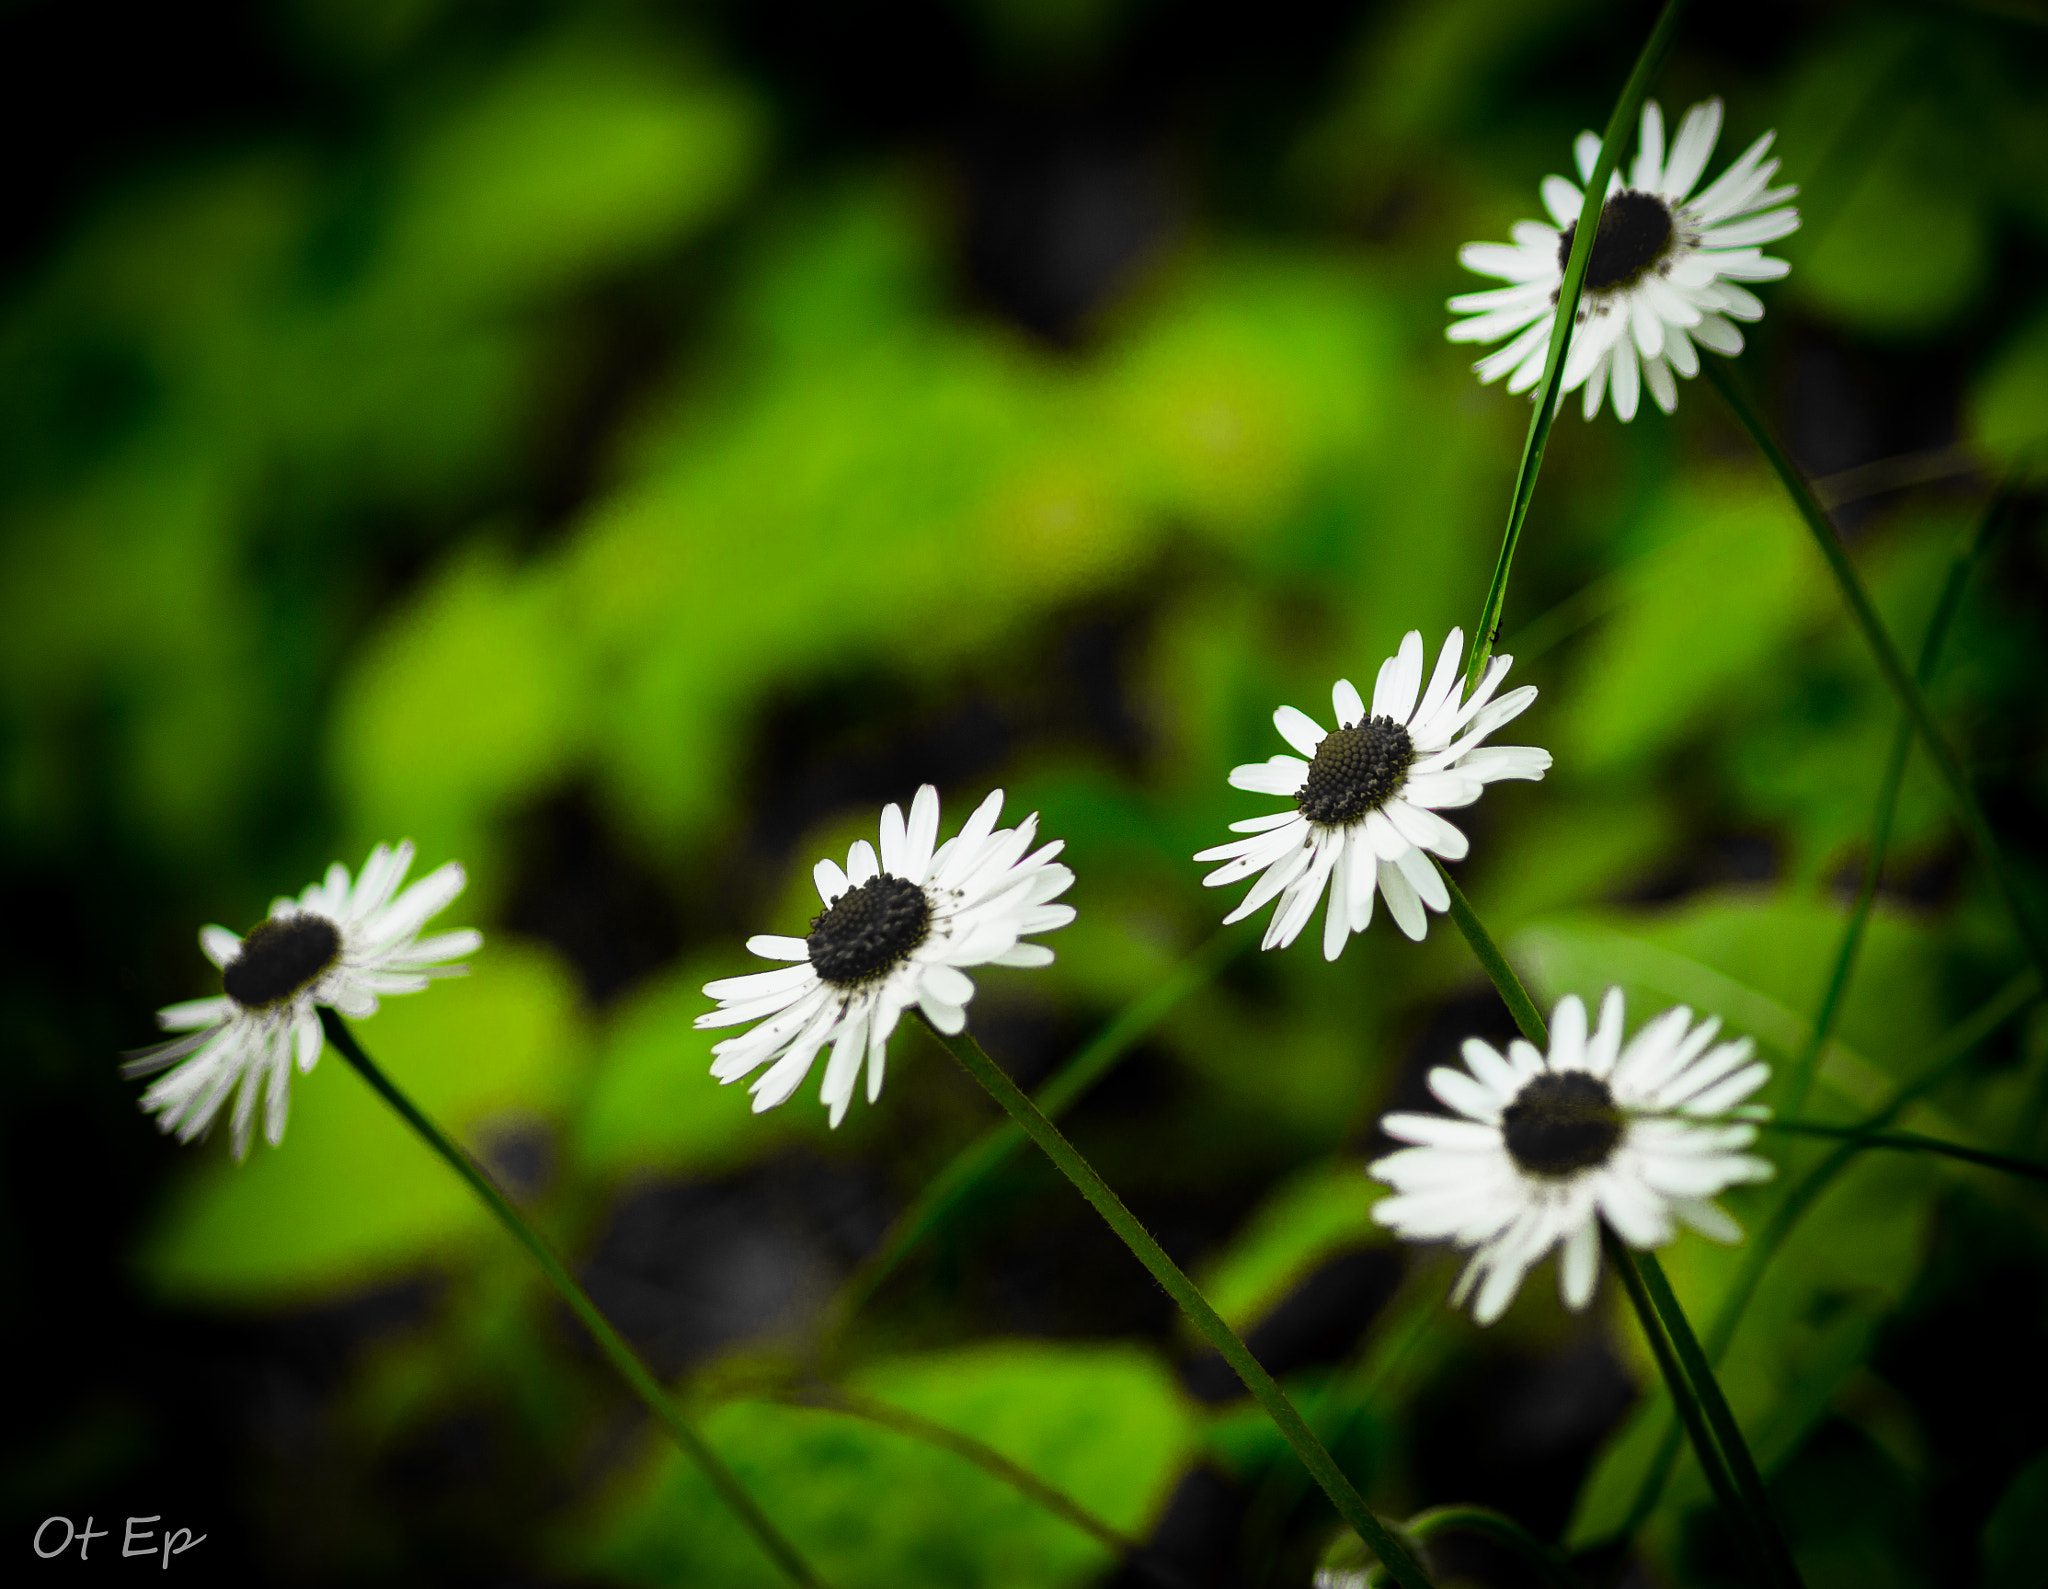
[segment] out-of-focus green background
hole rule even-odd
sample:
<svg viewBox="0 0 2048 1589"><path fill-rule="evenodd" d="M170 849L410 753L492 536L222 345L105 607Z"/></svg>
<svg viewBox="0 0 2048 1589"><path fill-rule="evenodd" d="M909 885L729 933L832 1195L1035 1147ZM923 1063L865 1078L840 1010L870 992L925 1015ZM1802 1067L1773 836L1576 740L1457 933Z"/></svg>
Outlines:
<svg viewBox="0 0 2048 1589"><path fill-rule="evenodd" d="M450 918L486 931L471 978L386 1004L365 1043L504 1177L835 1585L1087 1585L1116 1575L1105 1550L959 1459L844 1417L727 1397L736 1366L786 1352L891 1215L994 1114L939 1051L905 1028L882 1101L828 1133L812 1087L767 1118L709 1080L701 983L744 968L747 933L803 930L811 867L929 779L956 821L992 785L1068 843L1079 913L1051 970L982 975L975 1030L1027 1082L1168 973L1226 909L1188 857L1271 804L1226 788L1226 769L1277 750L1269 715L1477 614L1527 416L1442 339L1459 242L1503 237L1619 90L1652 12L1593 0L1434 0L1241 7L1148 0L942 0L886 5L280 0L182 13L18 2L0 11L18 189L0 298L0 772L9 951L0 963L7 1552L46 1515L157 1515L210 1537L175 1565L216 1582L741 1585L773 1580L483 1215L332 1055L297 1085L283 1149L163 1143L114 1071L159 1006L211 990L194 936L401 835L472 877ZM1505 737L1551 748L1553 776L1488 794L1459 880L1546 996L1624 983L1638 1018L1674 1001L1718 1011L1782 1064L1811 1022L1863 855L1894 711L1795 518L1709 389L1690 383L1675 418L1559 420L1508 605L1505 646L1542 699ZM1490 1332L1443 1309L1443 1261L1394 1250L1369 1222L1373 1120L1502 1011L1446 923L1415 947L1381 921L1343 956L1242 954L1073 1114L1074 1137L1303 1399L1382 1511L1479 1500L1577 1543L1618 1523L1657 1428L1632 1413L1652 1376L1612 1295L1569 1317L1546 1266ZM1742 362L1909 648L1996 482L2048 419L2048 35L2026 5L1698 5L1657 87L1668 112L1722 94L1725 160L1773 126L1805 220ZM1915 1159L1866 1159L1817 1205L1766 1282L1727 1375L1813 1589L2039 1584L2048 1213L2036 1191ZM848 1384L986 1440L1210 1585L1301 1584L1331 1522L1291 1457L1063 1182L1019 1159L881 1292L851 1333ZM1916 765L1867 951L1809 1113L1870 1108L2021 965L2007 921ZM2033 495L1972 587L1934 693L2038 908L2044 832L2044 549ZM1992 1148L2041 1152L2048 1027L2026 1012L1912 1123ZM1683 1464L1639 1558L1651 1582L1735 1583L1738 1563ZM1733 1258L1687 1237L1668 1265L1704 1317ZM1818 1150L1774 1141L1787 1177L1729 1200L1752 1230ZM1449 1570L1504 1584L1513 1567L1473 1550Z"/></svg>

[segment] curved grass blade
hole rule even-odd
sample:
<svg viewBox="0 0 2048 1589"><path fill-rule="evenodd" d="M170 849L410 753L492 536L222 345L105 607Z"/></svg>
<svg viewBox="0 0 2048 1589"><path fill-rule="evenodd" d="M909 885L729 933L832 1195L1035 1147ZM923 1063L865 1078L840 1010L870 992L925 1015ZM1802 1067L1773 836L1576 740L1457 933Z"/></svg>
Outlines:
<svg viewBox="0 0 2048 1589"><path fill-rule="evenodd" d="M1839 1008L1852 975L1881 878L1895 813L1914 737L1914 723L1910 714L1902 714L1889 752L1881 784L1863 878L1837 954L1811 1036L1796 1057L1788 1075L1785 1109L1794 1113L1804 1104L1820 1059L1832 1035ZM1932 685L1942 650L1974 568L2009 515L2018 494L2018 477L2008 478L1981 519L1970 546L1954 560L1923 639L1915 678L1923 690Z"/></svg>
<svg viewBox="0 0 2048 1589"><path fill-rule="evenodd" d="M324 1007L319 1011L326 1037L345 1060L468 1185L533 1258L547 1279L617 1370L687 1456L700 1469L724 1503L789 1580L808 1589L822 1589L823 1581L673 1402L671 1397L539 1234L463 1149L412 1102L371 1059L336 1012Z"/></svg>
<svg viewBox="0 0 2048 1589"><path fill-rule="evenodd" d="M2048 941L2036 925L1958 758L1940 731L1917 683L1905 666L1865 587L1813 492L1767 426L1739 380L1721 359L1702 360L1704 371L1780 479L1828 565L1882 673L1921 737L1971 842L2005 904L2028 955L2044 978L2048 978Z"/></svg>

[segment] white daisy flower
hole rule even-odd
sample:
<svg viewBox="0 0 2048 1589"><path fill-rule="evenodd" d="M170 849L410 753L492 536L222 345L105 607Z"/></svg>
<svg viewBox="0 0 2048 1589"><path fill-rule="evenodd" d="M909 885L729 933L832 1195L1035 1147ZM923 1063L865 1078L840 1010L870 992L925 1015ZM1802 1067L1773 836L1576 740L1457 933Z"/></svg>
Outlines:
<svg viewBox="0 0 2048 1589"><path fill-rule="evenodd" d="M1721 1119L1762 1086L1769 1073L1748 1038L1716 1045L1718 1017L1697 1024L1684 1006L1667 1010L1623 1044L1623 996L1617 987L1605 995L1597 1030L1588 1035L1586 1007L1575 995L1560 1000L1551 1023L1549 1056L1518 1039L1504 1056L1476 1038L1462 1045L1468 1071L1441 1066L1430 1073L1429 1087L1458 1117L1396 1113L1381 1122L1386 1133L1414 1145L1376 1161L1370 1173L1396 1190L1375 1205L1374 1218L1410 1240L1449 1240L1473 1252L1452 1298L1460 1306L1476 1286L1475 1319L1490 1324L1507 1308L1528 1270L1553 1247L1561 1247L1560 1288L1569 1308L1584 1309L1595 1287L1601 1220L1637 1250L1665 1245L1680 1222L1717 1241L1739 1241L1741 1228L1711 1199L1732 1184L1770 1179L1775 1166L1740 1151L1755 1139L1755 1125ZM1760 1119L1765 1111L1753 1105L1739 1112Z"/></svg>
<svg viewBox="0 0 2048 1589"><path fill-rule="evenodd" d="M139 1053L122 1070L131 1078L178 1066L147 1089L141 1101L163 1130L189 1142L205 1132L236 1083L242 1084L233 1115L233 1152L240 1161L248 1149L259 1090L265 1091L265 1134L274 1147L282 1140L288 1111L290 1060L309 1073L323 1049L323 1034L315 1006L327 1005L358 1019L375 1013L381 995L422 991L433 978L464 974L466 966L446 963L478 949L482 935L468 928L420 939L421 928L455 899L467 882L462 865L452 861L397 893L416 853L411 842L374 848L354 883L339 862L295 900L281 897L245 939L212 924L198 934L202 950L222 973L223 995L169 1006L158 1013L160 1027L187 1034Z"/></svg>
<svg viewBox="0 0 2048 1589"><path fill-rule="evenodd" d="M751 1031L715 1044L712 1076L727 1084L769 1065L751 1086L755 1113L782 1104L804 1080L823 1047L833 1045L819 1094L836 1129L846 1113L865 1057L868 1101L877 1102L883 1086L887 1042L904 1010L915 1003L941 1032L961 1032L975 987L962 968L981 965L1044 966L1055 958L1049 947L1020 941L1027 935L1064 926L1076 916L1072 906L1051 903L1074 882L1070 868L1054 862L1064 843L1056 840L1027 855L1038 827L1035 813L1014 829L996 828L1004 793L991 792L953 839L936 846L940 806L933 786L919 788L907 819L894 802L880 816L880 854L864 839L851 846L844 871L829 858L818 861L812 875L824 906L804 937L756 935L747 947L761 958L791 963L779 969L710 982L703 991L720 1005L695 1021L700 1030L760 1021Z"/></svg>
<svg viewBox="0 0 2048 1589"><path fill-rule="evenodd" d="M1637 154L1625 186L1619 168L1611 175L1567 353L1562 391L1584 387L1583 412L1591 420L1610 389L1617 417L1632 421L1645 384L1659 407L1672 413L1678 400L1674 373L1690 378L1699 370L1698 346L1733 356L1745 345L1735 322L1761 319L1763 303L1739 283L1780 279L1790 266L1761 254L1761 246L1791 234L1801 224L1797 210L1780 207L1798 188L1767 186L1781 162L1765 158L1775 133L1765 133L1706 190L1693 195L1719 133L1724 110L1717 97L1689 109L1666 156L1662 114L1654 100L1643 105ZM1467 269L1510 282L1507 287L1452 297L1449 309L1469 316L1446 329L1451 341L1507 344L1473 365L1484 384L1506 375L1509 392L1529 390L1541 376L1583 194L1581 186L1551 174L1540 190L1553 225L1525 219L1512 227L1513 244L1473 243L1459 251ZM1590 131L1579 134L1574 151L1581 183L1590 180L1602 141Z"/></svg>
<svg viewBox="0 0 2048 1589"><path fill-rule="evenodd" d="M1486 736L1526 710L1539 693L1529 685L1493 698L1513 659L1493 657L1477 689L1462 700L1463 631L1451 630L1426 689L1422 688L1424 649L1420 631L1411 631L1378 673L1370 715L1354 685L1342 679L1333 687L1334 732L1289 705L1275 711L1275 726L1297 753L1234 768L1228 780L1236 788L1293 798L1295 810L1231 823L1233 831L1252 835L1199 853L1194 860L1226 862L1203 880L1206 887L1223 886L1263 873L1224 924L1241 920L1278 896L1262 947L1287 947L1300 934L1328 885L1323 948L1326 960L1337 959L1349 934L1367 930L1378 892L1404 934L1419 942L1426 934L1425 906L1440 913L1450 908L1446 887L1425 852L1457 861L1469 850L1465 835L1436 812L1475 803L1487 783L1502 779L1540 780L1552 763L1549 752L1535 747L1482 747Z"/></svg>

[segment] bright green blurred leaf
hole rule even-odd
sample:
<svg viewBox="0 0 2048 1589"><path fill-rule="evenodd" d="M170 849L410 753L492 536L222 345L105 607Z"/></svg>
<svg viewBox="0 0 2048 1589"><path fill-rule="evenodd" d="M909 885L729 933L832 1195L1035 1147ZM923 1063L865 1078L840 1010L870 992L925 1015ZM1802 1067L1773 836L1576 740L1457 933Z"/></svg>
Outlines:
<svg viewBox="0 0 2048 1589"><path fill-rule="evenodd" d="M827 1580L843 1589L899 1589L905 1585L946 1584L968 1589L1038 1589L1089 1582L1111 1563L1101 1546L1006 1484L949 1452L838 1413L734 1402L704 1416L703 1432ZM1123 1531L1141 1535L1194 1445L1195 1421L1164 1364L1139 1349L996 1342L932 1357L883 1360L860 1372L854 1388L985 1442ZM662 1447L589 1526L579 1528L563 1549L577 1569L624 1584L776 1585L780 1578L684 1459Z"/></svg>
<svg viewBox="0 0 2048 1589"><path fill-rule="evenodd" d="M1654 548L1618 575L1627 589L1619 611L1596 632L1587 647L1582 674L1555 709L1566 746L1558 752L1584 769L1609 771L1671 748L1715 712L1754 694L1764 668L1820 607L1826 594L1824 569L1779 487L1758 473L1686 478L1672 487L1641 529L1639 543Z"/></svg>
<svg viewBox="0 0 2048 1589"><path fill-rule="evenodd" d="M598 1050L590 1090L577 1115L571 1150L586 1169L604 1177L653 1168L705 1173L755 1159L811 1117L799 1108L754 1115L744 1087L719 1085L709 1074L711 1044L723 1033L695 1031L692 1022L713 1005L701 990L712 972L695 966L636 990L624 1005L610 1014Z"/></svg>
<svg viewBox="0 0 2048 1589"><path fill-rule="evenodd" d="M395 226L388 290L417 301L445 297L481 308L555 289L567 281L644 257L701 223L737 195L760 155L760 115L740 89L689 70L652 41L572 39L537 52L497 77L426 143Z"/></svg>

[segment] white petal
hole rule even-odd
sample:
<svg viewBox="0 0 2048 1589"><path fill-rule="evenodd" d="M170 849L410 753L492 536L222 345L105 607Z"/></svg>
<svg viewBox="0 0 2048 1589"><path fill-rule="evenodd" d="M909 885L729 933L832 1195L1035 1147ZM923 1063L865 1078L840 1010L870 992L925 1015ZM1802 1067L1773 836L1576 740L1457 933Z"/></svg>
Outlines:
<svg viewBox="0 0 2048 1589"><path fill-rule="evenodd" d="M865 839L855 841L850 847L846 870L850 885L857 887L864 885L879 875L880 869L874 847Z"/></svg>
<svg viewBox="0 0 2048 1589"><path fill-rule="evenodd" d="M1587 1012L1581 999L1575 994L1568 994L1558 1001L1551 1017L1549 1055L1550 1066L1554 1071L1582 1070L1586 1068Z"/></svg>
<svg viewBox="0 0 2048 1589"><path fill-rule="evenodd" d="M815 865L813 871L814 884L823 903L829 907L852 887L844 870L834 861L828 857L819 860Z"/></svg>
<svg viewBox="0 0 2048 1589"><path fill-rule="evenodd" d="M1294 756L1276 755L1266 762L1240 765L1232 770L1227 780L1231 786L1247 791L1291 798L1301 787L1306 778L1308 763Z"/></svg>
<svg viewBox="0 0 2048 1589"><path fill-rule="evenodd" d="M1463 634L1461 628L1454 627L1447 637L1429 682L1410 722L1411 732L1420 729L1425 730L1443 707L1452 700L1460 675L1463 656Z"/></svg>
<svg viewBox="0 0 2048 1589"><path fill-rule="evenodd" d="M1449 909L1449 897L1443 876L1420 849L1409 849L1395 864L1426 907L1441 913Z"/></svg>
<svg viewBox="0 0 2048 1589"><path fill-rule="evenodd" d="M775 960L808 962L809 954L806 939L770 934L757 934L747 939L746 948L759 957Z"/></svg>
<svg viewBox="0 0 2048 1589"><path fill-rule="evenodd" d="M836 1130L843 1119L858 1081L867 1050L870 1014L869 1005L863 1002L855 1005L839 1028L821 1083L820 1100L829 1110L829 1126ZM884 826L885 850L887 830Z"/></svg>
<svg viewBox="0 0 2048 1589"><path fill-rule="evenodd" d="M1274 713L1274 723L1279 732L1300 755L1312 758L1325 735L1325 731L1303 712L1291 706L1283 705Z"/></svg>
<svg viewBox="0 0 2048 1589"><path fill-rule="evenodd" d="M1395 656L1382 666L1376 683L1373 702L1373 715L1390 717L1405 725L1413 715L1421 683L1423 663L1423 647L1420 632L1411 630L1405 635Z"/></svg>
<svg viewBox="0 0 2048 1589"><path fill-rule="evenodd" d="M1567 1239L1560 1254L1560 1288L1565 1305L1573 1311L1582 1311L1591 1300L1597 1279L1599 1247L1596 1222L1588 1218L1578 1224Z"/></svg>
<svg viewBox="0 0 2048 1589"><path fill-rule="evenodd" d="M1601 138L1596 134L1588 130L1580 133L1574 142L1574 163L1582 183L1590 183L1596 166L1601 145Z"/></svg>
<svg viewBox="0 0 2048 1589"><path fill-rule="evenodd" d="M911 806L903 874L911 881L921 884L927 880L933 859L940 817L940 800L935 787L925 783L918 789Z"/></svg>
<svg viewBox="0 0 2048 1589"><path fill-rule="evenodd" d="M1476 1079L1492 1093L1499 1104L1504 1105L1518 1096L1524 1080L1498 1052L1481 1039L1466 1039L1461 1048L1461 1054Z"/></svg>
<svg viewBox="0 0 2048 1589"><path fill-rule="evenodd" d="M237 1008L225 995L177 1003L159 1010L156 1017L159 1028L170 1031L191 1030L209 1027L232 1018Z"/></svg>
<svg viewBox="0 0 2048 1589"><path fill-rule="evenodd" d="M1492 1091L1464 1072L1448 1067L1436 1067L1429 1072L1427 1080L1430 1089L1441 1102L1462 1115L1485 1124L1498 1126L1503 1106Z"/></svg>
<svg viewBox="0 0 2048 1589"><path fill-rule="evenodd" d="M1469 851L1469 842L1465 834L1441 817L1402 798L1388 800L1383 809L1390 823L1410 844L1452 860L1462 859Z"/></svg>
<svg viewBox="0 0 2048 1589"><path fill-rule="evenodd" d="M1340 833L1332 842L1336 852L1327 887L1323 941L1324 959L1333 963L1340 957L1343 946L1350 933L1350 908L1351 872L1354 865L1373 865L1369 853L1360 858L1357 845Z"/></svg>
<svg viewBox="0 0 2048 1589"><path fill-rule="evenodd" d="M1624 422L1632 421L1638 406L1640 389L1636 345L1632 338L1623 337L1615 342L1611 355L1609 374L1612 402L1616 417Z"/></svg>
<svg viewBox="0 0 2048 1589"><path fill-rule="evenodd" d="M907 827L903 811L896 803L892 802L884 807L880 817L879 832L879 849L881 870L893 876L902 876L905 870ZM851 1081L847 1084L850 1096Z"/></svg>
<svg viewBox="0 0 2048 1589"><path fill-rule="evenodd" d="M772 970L719 979L705 984L702 991L711 998L723 1001L755 999L782 991L797 989L814 980L815 974L807 962L803 964L785 966Z"/></svg>
<svg viewBox="0 0 2048 1589"><path fill-rule="evenodd" d="M1375 855L1382 861L1393 862L1412 847L1410 843L1392 823L1383 810L1376 810L1368 813L1359 826L1360 832Z"/></svg>
<svg viewBox="0 0 2048 1589"><path fill-rule="evenodd" d="M1332 697L1335 720L1339 727L1356 727L1367 715L1363 700L1355 686L1347 679L1340 679L1333 687Z"/></svg>
<svg viewBox="0 0 2048 1589"><path fill-rule="evenodd" d="M1401 931L1413 941L1420 941L1426 936L1427 924L1421 899L1397 865L1382 860L1377 867L1380 891L1386 900L1389 911Z"/></svg>
<svg viewBox="0 0 2048 1589"><path fill-rule="evenodd" d="M216 925L208 925L200 929L199 940L202 951L216 968L224 970L239 956L241 944L241 939L229 930Z"/></svg>
<svg viewBox="0 0 2048 1589"><path fill-rule="evenodd" d="M1672 1212L1683 1222L1709 1239L1732 1245L1743 1239L1742 1226L1717 1205L1704 1199L1674 1198L1671 1203Z"/></svg>
<svg viewBox="0 0 2048 1589"><path fill-rule="evenodd" d="M1656 100L1645 100L1641 110L1638 149L1629 177L1630 186L1648 193L1661 190L1663 179L1664 131L1661 109Z"/></svg>
<svg viewBox="0 0 2048 1589"><path fill-rule="evenodd" d="M1609 987L1603 998L1598 1026L1586 1046L1585 1069L1594 1076L1604 1079L1614 1072L1622 1041L1624 1021L1624 996L1620 987Z"/></svg>
<svg viewBox="0 0 2048 1589"><path fill-rule="evenodd" d="M1554 314L1546 314L1542 319L1531 325L1502 348L1475 363L1473 367L1483 384L1489 384L1531 358L1535 359L1539 367L1553 328ZM1511 384L1510 391L1520 391L1522 387Z"/></svg>
<svg viewBox="0 0 2048 1589"><path fill-rule="evenodd" d="M1401 792L1401 798L1412 804L1426 809L1439 810L1460 808L1476 802L1483 792L1484 785L1481 780L1462 776L1462 764L1459 772L1435 772L1410 776Z"/></svg>
<svg viewBox="0 0 2048 1589"><path fill-rule="evenodd" d="M919 1007L937 1030L947 1035L958 1035L966 1027L966 1013L963 1007L948 1004L932 995L928 989L921 989L917 1000Z"/></svg>
<svg viewBox="0 0 2048 1589"><path fill-rule="evenodd" d="M974 995L975 989L972 980L953 966L937 963L928 966L923 974L922 988L944 1003L963 1006L970 1002Z"/></svg>
<svg viewBox="0 0 2048 1589"><path fill-rule="evenodd" d="M1674 413L1677 405L1677 387L1670 368L1662 357L1645 359L1642 369L1643 378L1660 410L1667 414Z"/></svg>
<svg viewBox="0 0 2048 1589"><path fill-rule="evenodd" d="M1591 368L1585 381L1581 404L1583 417L1589 422L1596 418L1605 395L1609 361L1604 355Z"/></svg>
<svg viewBox="0 0 2048 1589"><path fill-rule="evenodd" d="M1554 174L1544 177L1541 186L1541 195L1546 208L1559 230L1573 225L1579 217L1584 197L1582 188L1563 177Z"/></svg>
<svg viewBox="0 0 2048 1589"><path fill-rule="evenodd" d="M1721 126L1723 110L1721 99L1713 98L1690 107L1672 143L1663 174L1662 192L1673 204L1684 200L1696 185L1717 140Z"/></svg>
<svg viewBox="0 0 2048 1589"><path fill-rule="evenodd" d="M1626 301L1633 340L1640 357L1646 360L1660 355L1664 344L1665 332L1664 324L1655 311L1649 295L1641 292L1631 292Z"/></svg>
<svg viewBox="0 0 2048 1589"><path fill-rule="evenodd" d="M1463 245L1459 252L1460 263L1473 272L1519 283L1541 280L1555 274L1554 239L1549 253L1498 243L1478 243Z"/></svg>
<svg viewBox="0 0 2048 1589"><path fill-rule="evenodd" d="M1735 356L1743 350L1744 342L1741 332L1729 321L1716 312L1703 315L1699 325L1691 330L1692 340L1713 351L1728 356Z"/></svg>

